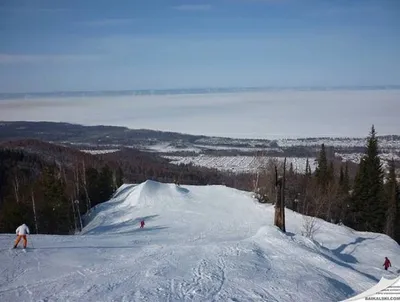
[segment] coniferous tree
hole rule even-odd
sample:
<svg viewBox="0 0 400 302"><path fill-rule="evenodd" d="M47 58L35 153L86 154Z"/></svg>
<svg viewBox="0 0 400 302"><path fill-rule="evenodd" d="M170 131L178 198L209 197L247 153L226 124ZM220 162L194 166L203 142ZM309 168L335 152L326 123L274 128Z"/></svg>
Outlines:
<svg viewBox="0 0 400 302"><path fill-rule="evenodd" d="M339 190L341 194L349 194L350 187L350 183L348 171L348 165L346 162L345 167L344 171L343 169L343 166L340 167L339 180L338 184L339 186Z"/></svg>
<svg viewBox="0 0 400 302"><path fill-rule="evenodd" d="M346 223L352 227L357 229L361 229L365 230L366 226L367 212L367 208L365 205L368 199L368 192L364 189L366 185L362 183L366 183L366 179L365 175L367 174L365 162L364 158L361 158L358 170L354 180L354 186L351 199L349 217L348 215Z"/></svg>
<svg viewBox="0 0 400 302"><path fill-rule="evenodd" d="M286 178L286 184L285 188L286 192L286 206L290 209L296 211L298 211L298 195L300 191L299 186L299 178L294 169L293 164L291 161L289 168L288 174Z"/></svg>
<svg viewBox="0 0 400 302"><path fill-rule="evenodd" d="M86 170L86 174L88 190L88 194L93 206L106 201L110 199L115 190L114 181L114 176L113 172L108 165L105 165L99 173L95 168L89 168Z"/></svg>
<svg viewBox="0 0 400 302"><path fill-rule="evenodd" d="M1 209L0 218L0 231L8 233L14 233L17 226L25 222L28 225L33 225L33 218L32 220L33 215L31 213L31 209L28 204L24 203L16 203L13 198L5 198L4 202Z"/></svg>
<svg viewBox="0 0 400 302"><path fill-rule="evenodd" d="M118 189L122 184L123 186L124 180L123 182L124 175L121 167L119 165L116 172L116 184Z"/></svg>
<svg viewBox="0 0 400 302"><path fill-rule="evenodd" d="M333 161L330 161L329 168L328 166L327 173L327 183L333 182L335 178L334 176L335 174L334 166Z"/></svg>
<svg viewBox="0 0 400 302"><path fill-rule="evenodd" d="M344 182L344 175L343 166L340 167L339 180L339 185L342 189Z"/></svg>
<svg viewBox="0 0 400 302"><path fill-rule="evenodd" d="M340 169L339 184L338 196L337 197L339 206L339 216L338 218L340 222L346 222L347 224L347 211L349 203L349 196L350 198L349 191L350 190L349 181L348 166L347 161L345 165L345 170L343 170L343 166L342 165Z"/></svg>
<svg viewBox="0 0 400 302"><path fill-rule="evenodd" d="M310 189L312 182L312 177L311 179L312 173L308 157L306 160L305 175L305 177L301 179L300 183L299 184L299 193L297 197L299 198L298 203L299 201L298 210L299 212L304 214L308 214L309 213L308 208L309 210L309 195L311 190Z"/></svg>
<svg viewBox="0 0 400 302"><path fill-rule="evenodd" d="M99 173L95 168L91 167L90 167L86 169L85 173L86 179L86 183L88 198L89 198L91 202L91 206L95 206L97 204L101 202L100 192L99 181ZM86 209L89 210L91 209Z"/></svg>
<svg viewBox="0 0 400 302"><path fill-rule="evenodd" d="M349 195L350 187L350 181L348 168L348 164L346 161L345 168L343 183L342 187L344 192L347 194L345 195Z"/></svg>
<svg viewBox="0 0 400 302"><path fill-rule="evenodd" d="M115 190L113 184L113 173L109 166L105 165L101 170L99 177L99 185L100 193L99 191L100 197L100 202L104 202L110 199Z"/></svg>
<svg viewBox="0 0 400 302"><path fill-rule="evenodd" d="M327 160L325 146L323 143L321 146L321 150L317 159L317 167L315 172L315 176L317 180L318 185L323 189L325 189L328 183L329 179L328 163Z"/></svg>
<svg viewBox="0 0 400 302"><path fill-rule="evenodd" d="M39 216L38 228L40 233L49 233L66 234L70 231L72 224L70 213L70 206L65 194L65 184L57 177L55 169L51 167L46 167L43 171L41 182L41 186L43 193L43 200L38 208L38 218Z"/></svg>
<svg viewBox="0 0 400 302"><path fill-rule="evenodd" d="M360 163L358 172L355 180L351 206L351 220L353 227L364 231L379 232L383 232L385 223L385 218L387 206L386 207L383 183L383 172L378 153L379 153L378 142L374 127L373 125L367 142L367 149L365 154Z"/></svg>
<svg viewBox="0 0 400 302"><path fill-rule="evenodd" d="M399 190L396 178L395 165L393 158L390 163L389 170L388 180L386 184L386 193L388 204L386 216L385 233L386 234L396 240L396 233L398 226L396 225L400 224L400 216L398 212L399 208L398 209L399 201Z"/></svg>
<svg viewBox="0 0 400 302"><path fill-rule="evenodd" d="M0 208L5 198L5 193L7 181L7 176L5 163L6 157L7 159L5 152L0 152Z"/></svg>

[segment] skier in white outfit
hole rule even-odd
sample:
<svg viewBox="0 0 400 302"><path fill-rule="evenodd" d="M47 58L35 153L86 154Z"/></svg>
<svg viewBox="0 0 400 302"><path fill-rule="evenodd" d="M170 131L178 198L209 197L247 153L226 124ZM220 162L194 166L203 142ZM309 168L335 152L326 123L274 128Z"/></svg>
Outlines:
<svg viewBox="0 0 400 302"><path fill-rule="evenodd" d="M26 248L27 244L27 239L26 235L31 233L27 225L25 224L23 224L17 228L16 231L17 238L15 242L14 247L15 248L17 247L22 237L23 241L23 247Z"/></svg>

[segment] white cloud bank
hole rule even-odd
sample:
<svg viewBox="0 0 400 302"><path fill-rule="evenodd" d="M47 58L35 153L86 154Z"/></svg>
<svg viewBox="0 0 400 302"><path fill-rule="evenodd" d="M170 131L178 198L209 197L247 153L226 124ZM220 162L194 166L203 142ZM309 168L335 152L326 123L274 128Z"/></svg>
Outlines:
<svg viewBox="0 0 400 302"><path fill-rule="evenodd" d="M328 136L363 137L367 135L373 123L379 135L388 134L400 134L400 121L397 114L400 110L400 90L373 91L296 91L216 94L132 96L110 97L82 97L16 100L0 100L0 120L59 121L92 125L102 124L173 131L186 133L245 138L266 138Z"/></svg>

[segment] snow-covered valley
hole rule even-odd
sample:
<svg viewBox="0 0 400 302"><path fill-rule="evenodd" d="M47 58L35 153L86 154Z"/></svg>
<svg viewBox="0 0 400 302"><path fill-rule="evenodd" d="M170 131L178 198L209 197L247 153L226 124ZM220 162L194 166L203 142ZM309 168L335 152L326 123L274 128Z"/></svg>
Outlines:
<svg viewBox="0 0 400 302"><path fill-rule="evenodd" d="M27 250L10 250L15 235L9 234L0 234L0 301L255 301L339 301L356 295L375 285L383 276L392 279L400 274L400 246L386 235L354 231L346 227L320 221L313 240L302 236L305 219L300 214L287 210L287 234L281 233L273 224L273 205L258 204L249 193L222 186L179 186L151 181L136 185L124 185L116 193L113 199L94 208L81 234L73 236L30 235ZM382 266L385 255L391 259L393 267L387 273ZM146 224L143 229L139 229L139 223L143 218Z"/></svg>
<svg viewBox="0 0 400 302"><path fill-rule="evenodd" d="M247 172L254 173L266 167L269 161L284 163L284 157L271 157L265 156L261 157L257 156L220 156L204 155L202 154L197 156L163 156L170 160L174 164L191 164L202 167L213 168L223 171L230 171L236 173L245 173ZM290 157L286 160L293 165L294 170L300 173L305 173L306 168L307 158L301 157ZM314 158L310 158L309 163L313 172L316 166Z"/></svg>

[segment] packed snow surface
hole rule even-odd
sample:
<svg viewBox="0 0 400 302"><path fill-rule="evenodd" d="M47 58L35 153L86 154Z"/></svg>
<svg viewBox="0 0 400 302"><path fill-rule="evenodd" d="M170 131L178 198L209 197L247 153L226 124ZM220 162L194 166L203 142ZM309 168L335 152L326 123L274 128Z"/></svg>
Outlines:
<svg viewBox="0 0 400 302"><path fill-rule="evenodd" d="M179 186L149 181L136 185L123 185L110 201L97 206L87 218L88 222L81 234L77 236L32 235L29 239L29 247L26 251L10 249L15 234L0 235L0 301L241 301L339 301L353 296L373 286L383 277L392 279L399 275L400 246L385 235L354 231L346 227L318 221L318 228L313 241L301 235L305 217L291 211L286 211L287 233L283 233L273 226L273 206L258 204L249 193L221 186ZM393 266L387 273L382 267L385 255L391 260ZM138 225L143 218L147 224L141 230Z"/></svg>

